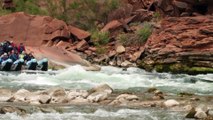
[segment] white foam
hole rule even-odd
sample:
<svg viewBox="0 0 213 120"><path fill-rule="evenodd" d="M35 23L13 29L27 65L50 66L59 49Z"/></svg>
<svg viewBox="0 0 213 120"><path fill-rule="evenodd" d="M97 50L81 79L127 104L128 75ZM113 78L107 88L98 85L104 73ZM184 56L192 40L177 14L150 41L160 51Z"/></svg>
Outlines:
<svg viewBox="0 0 213 120"><path fill-rule="evenodd" d="M98 109L94 112L87 113L83 112L79 112L75 111L67 113L59 114L61 113L47 113L47 114L39 112L38 113L34 113L25 117L24 118L19 116L15 113L10 113L3 115L0 116L0 119L4 119L4 120L8 119L13 120L35 120L35 118L38 120L97 120L101 119L106 120L104 119L111 120L115 120L119 119L126 120L134 119L135 120L142 120L140 119L147 120L160 120L165 118L166 117L168 119L174 119L179 120L183 119L184 116L181 116L177 113L165 111L161 111L155 110L157 111L148 110L126 109L122 109L115 111L109 111L102 109Z"/></svg>
<svg viewBox="0 0 213 120"><path fill-rule="evenodd" d="M200 94L213 94L213 83L208 83L204 81L196 81L193 83L193 79L200 79L213 80L213 74L201 75L194 76L186 75L174 75L167 73L158 73L154 72L152 73L136 68L128 68L126 71L121 68L112 67L106 66L102 67L102 70L97 72L87 71L84 70L82 66L76 65L77 66L72 66L66 69L57 71L55 72L56 74L41 73L37 73L33 74L23 73L16 75L12 74L10 75L0 74L1 79L0 83L4 83L0 85L17 86L17 85L21 86L23 85L28 86L26 85L34 86L32 85L39 86L60 86L71 89L89 89L100 84L104 84L105 83L109 85L114 89L125 89L137 87L141 87L145 88L150 87L157 87L164 90L171 92L178 92L182 91L193 92Z"/></svg>

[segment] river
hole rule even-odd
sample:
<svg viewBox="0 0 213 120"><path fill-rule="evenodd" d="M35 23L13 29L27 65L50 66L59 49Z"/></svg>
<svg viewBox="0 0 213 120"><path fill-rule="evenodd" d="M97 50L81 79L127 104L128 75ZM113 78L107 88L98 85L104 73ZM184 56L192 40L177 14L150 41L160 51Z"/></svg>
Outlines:
<svg viewBox="0 0 213 120"><path fill-rule="evenodd" d="M201 75L191 76L193 75L179 74L175 75L167 73L147 72L141 69L137 68L131 68L125 69L107 66L103 66L101 71L96 72L90 71L85 71L81 66L77 65L63 70L43 72L32 72L28 71L22 72L0 72L0 88L8 88L17 90L22 88L35 90L40 89L44 89L57 86L63 87L67 89L84 89L86 90L98 85L105 83L117 90L134 91L139 92L147 90L149 88L154 87L159 89L164 92L171 94L176 94L182 92L193 93L199 95L213 95L213 74ZM26 117L24 119L29 120L34 120L35 118L39 120L101 120L99 119L108 120L170 120L174 120L178 119L182 120L184 117L180 112L168 111L160 109L141 109L119 108L96 107L92 108L90 106L78 107L68 107L67 112L61 113L44 113L36 112ZM0 119L9 120L19 120L23 119L23 118L14 113L12 114L0 115Z"/></svg>

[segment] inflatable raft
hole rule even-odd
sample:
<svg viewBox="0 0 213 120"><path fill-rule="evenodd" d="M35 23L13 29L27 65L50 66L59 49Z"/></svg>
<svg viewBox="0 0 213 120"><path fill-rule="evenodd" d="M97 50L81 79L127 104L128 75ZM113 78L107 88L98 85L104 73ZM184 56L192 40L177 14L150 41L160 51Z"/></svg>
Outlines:
<svg viewBox="0 0 213 120"><path fill-rule="evenodd" d="M14 62L10 59L6 59L8 60L3 61L0 66L0 71L15 71L28 70L32 70L47 71L48 69L48 61L47 59L43 59L38 61L36 59L32 59L29 61L25 63L23 59L19 59Z"/></svg>

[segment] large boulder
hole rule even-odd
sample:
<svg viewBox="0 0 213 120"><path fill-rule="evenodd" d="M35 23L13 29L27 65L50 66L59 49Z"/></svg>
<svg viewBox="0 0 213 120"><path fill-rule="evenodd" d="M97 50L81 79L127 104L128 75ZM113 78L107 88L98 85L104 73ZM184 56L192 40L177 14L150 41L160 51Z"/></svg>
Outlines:
<svg viewBox="0 0 213 120"><path fill-rule="evenodd" d="M139 97L135 95L127 94L122 94L118 96L117 96L115 100L114 100L108 105L126 105L131 102L134 102L139 100Z"/></svg>
<svg viewBox="0 0 213 120"><path fill-rule="evenodd" d="M70 101L71 100L73 100L77 98L86 98L88 96L88 92L84 90L72 90L68 92L66 98L67 99Z"/></svg>
<svg viewBox="0 0 213 120"><path fill-rule="evenodd" d="M67 94L66 99L68 103L77 104L82 104L87 103L90 101L87 99L88 93L86 90L70 90Z"/></svg>
<svg viewBox="0 0 213 120"><path fill-rule="evenodd" d="M43 104L48 104L51 100L51 96L46 93L40 92L34 92L32 93L25 98L25 101L28 103L36 105Z"/></svg>
<svg viewBox="0 0 213 120"><path fill-rule="evenodd" d="M121 20L117 19L119 20L113 20L107 23L104 27L104 28L101 29L101 33L102 32L112 31L117 29L121 27L121 26L125 27L125 25L131 22L135 17L136 16L130 16L132 17L124 18Z"/></svg>
<svg viewBox="0 0 213 120"><path fill-rule="evenodd" d="M114 91L113 90L110 86L106 84L102 84L102 85L97 86L87 91L90 93L99 92L105 92L109 94L110 94Z"/></svg>
<svg viewBox="0 0 213 120"><path fill-rule="evenodd" d="M19 90L13 94L13 96L7 101L14 102L26 102L26 99L25 98L31 94L31 92L25 89L21 89Z"/></svg>
<svg viewBox="0 0 213 120"><path fill-rule="evenodd" d="M124 53L126 51L124 46L120 45L118 47L117 45L116 52L119 54Z"/></svg>
<svg viewBox="0 0 213 120"><path fill-rule="evenodd" d="M196 108L193 107L186 116L186 118L192 118L203 119L207 118L207 113L209 113L203 110L203 109L198 107Z"/></svg>
<svg viewBox="0 0 213 120"><path fill-rule="evenodd" d="M91 94L87 97L87 99L88 101L93 103L94 102L100 102L108 98L109 96L109 94L105 92L95 92Z"/></svg>
<svg viewBox="0 0 213 120"><path fill-rule="evenodd" d="M88 104L90 101L87 99L80 97L76 97L74 100L70 101L69 102L69 103L76 104L82 104L80 105L84 104Z"/></svg>
<svg viewBox="0 0 213 120"><path fill-rule="evenodd" d="M90 65L83 59L78 55L75 53L69 52L65 50L55 47L44 47L46 46L38 47L28 47L30 46L26 47L27 49L27 51L30 51L37 54L34 54L35 57L39 59L45 57L49 59L49 61L54 63L58 65L66 66L66 67L70 65L77 64L78 64L89 67L92 65Z"/></svg>
<svg viewBox="0 0 213 120"><path fill-rule="evenodd" d="M0 17L0 26L1 30L0 37L1 35L0 41L9 40L13 40L17 43L24 43L25 45L34 46L40 46L41 44L50 40L53 40L57 38L63 38L68 39L70 35L68 27L65 22L52 18L48 16L41 16L29 15L22 12L17 12L19 13L15 13L3 16Z"/></svg>
<svg viewBox="0 0 213 120"><path fill-rule="evenodd" d="M197 113L193 116L198 119L203 119L207 118L207 116L206 112L201 109L197 109L196 112Z"/></svg>
<svg viewBox="0 0 213 120"><path fill-rule="evenodd" d="M67 93L66 92L64 88L58 87L54 87L56 88L51 88L43 91L43 93L44 93L50 96L51 100L50 99L49 103L61 103L65 102Z"/></svg>
<svg viewBox="0 0 213 120"><path fill-rule="evenodd" d="M105 84L99 86L97 86L93 88L88 91L89 92L89 96L86 98L91 102L99 102L104 100L108 98L109 96L113 91L113 90L109 85Z"/></svg>
<svg viewBox="0 0 213 120"><path fill-rule="evenodd" d="M80 40L89 38L91 35L89 32L83 30L73 26L70 26L68 27L72 35L73 35L79 39L80 39Z"/></svg>
<svg viewBox="0 0 213 120"><path fill-rule="evenodd" d="M168 100L163 103L165 106L166 107L172 107L180 105L181 104L177 101L173 99L169 99L171 100Z"/></svg>
<svg viewBox="0 0 213 120"><path fill-rule="evenodd" d="M213 72L213 62L212 64L213 56L213 39L212 34L213 27L209 24L213 24L213 18L210 16L199 16L195 17L182 17L180 18L176 17L172 17L166 18L162 21L161 25L162 27L154 32L148 40L145 46L145 51L144 49L142 61L140 65L146 69L154 69L160 72L165 71L163 72L184 73L195 74L200 73L204 73Z"/></svg>

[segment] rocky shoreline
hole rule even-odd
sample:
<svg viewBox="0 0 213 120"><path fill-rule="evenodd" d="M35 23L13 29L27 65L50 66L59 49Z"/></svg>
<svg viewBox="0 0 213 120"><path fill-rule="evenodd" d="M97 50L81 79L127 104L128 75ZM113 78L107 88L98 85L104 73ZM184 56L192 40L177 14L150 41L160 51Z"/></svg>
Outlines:
<svg viewBox="0 0 213 120"><path fill-rule="evenodd" d="M62 88L52 88L44 90L36 90L30 91L23 89L17 91L13 91L8 89L0 89L0 113L3 114L17 112L18 115L24 116L33 112L28 108L34 107L42 112L46 113L54 111L63 113L64 107L75 106L89 106L93 107L97 106L118 107L130 108L135 109L141 109L141 108L145 109L149 108L160 109L182 112L186 115L186 118L193 118L204 119L208 120L213 119L213 115L212 113L213 109L212 102L212 96L204 96L194 95L186 93L181 93L178 95L173 95L164 93L159 90L155 88L151 88L144 92L143 93L139 92L134 93L121 91L120 92L112 89L111 87L106 84L98 86L86 91L87 90L66 90Z"/></svg>

